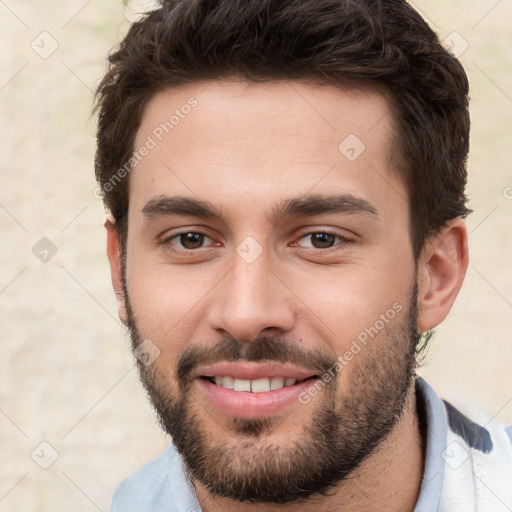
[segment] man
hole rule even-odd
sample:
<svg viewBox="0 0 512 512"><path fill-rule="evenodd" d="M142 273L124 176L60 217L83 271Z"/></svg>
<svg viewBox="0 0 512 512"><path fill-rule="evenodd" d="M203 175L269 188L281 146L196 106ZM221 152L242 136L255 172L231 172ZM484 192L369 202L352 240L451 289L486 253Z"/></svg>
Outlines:
<svg viewBox="0 0 512 512"><path fill-rule="evenodd" d="M419 15L402 0L214 0L171 0L134 25L110 60L110 67L98 91L99 122L96 173L109 213L107 221L108 252L121 320L129 327L142 381L173 445L120 485L113 499L113 511L471 511L506 511L512 508L512 433L479 413L470 418L439 398L415 372L417 352L428 342L429 332L447 316L461 286L468 263L465 194L469 127L467 78L459 62L445 50Z"/></svg>

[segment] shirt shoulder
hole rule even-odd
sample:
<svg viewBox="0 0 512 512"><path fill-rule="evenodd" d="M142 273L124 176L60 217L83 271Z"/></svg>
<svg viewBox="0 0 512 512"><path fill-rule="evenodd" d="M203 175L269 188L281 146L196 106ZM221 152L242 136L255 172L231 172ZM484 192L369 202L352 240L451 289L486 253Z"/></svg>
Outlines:
<svg viewBox="0 0 512 512"><path fill-rule="evenodd" d="M481 510L496 512L504 512L512 510L512 430L497 421L488 413L470 404L463 404L456 407L445 401L445 405L448 425L447 447L443 453L445 464L445 479L440 511Z"/></svg>
<svg viewBox="0 0 512 512"><path fill-rule="evenodd" d="M142 511L147 510L148 503L154 495L162 494L166 494L166 483L168 479L168 468L166 463L167 453L165 452L159 456L151 460L122 482L117 488L113 495L111 512L121 512Z"/></svg>
<svg viewBox="0 0 512 512"><path fill-rule="evenodd" d="M505 427L505 431L512 445L512 426L507 426L509 427Z"/></svg>
<svg viewBox="0 0 512 512"><path fill-rule="evenodd" d="M192 510L201 511L184 472L181 460L174 446L171 445L160 455L147 463L126 479L117 487L112 499L111 512L188 512Z"/></svg>
<svg viewBox="0 0 512 512"><path fill-rule="evenodd" d="M497 422L492 416L469 403L455 405L441 399L423 379L418 378L417 385L418 413L426 428L426 450L425 465L422 486L415 512L465 512L471 510L499 512L512 511L512 429Z"/></svg>

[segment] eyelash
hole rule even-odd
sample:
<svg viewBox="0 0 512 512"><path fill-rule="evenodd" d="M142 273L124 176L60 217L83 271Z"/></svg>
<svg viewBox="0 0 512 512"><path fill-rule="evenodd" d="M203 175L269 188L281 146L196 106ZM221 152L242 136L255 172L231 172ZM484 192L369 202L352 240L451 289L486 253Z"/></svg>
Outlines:
<svg viewBox="0 0 512 512"><path fill-rule="evenodd" d="M311 252L319 253L317 252L326 253L335 250L340 250L339 245L345 245L354 243L354 240L328 229L320 229L322 230L308 232L301 235L298 240L316 234L324 234L333 236L339 239L338 243L331 247L325 248L319 248L303 247L301 248ZM182 249L178 250L174 248L170 242L173 240L190 233L201 235L206 237L212 239L206 232L199 230L191 230L189 231L184 231L176 233L162 240L161 244L166 246L169 251L182 255L193 255L193 253L197 253L203 249L207 249L210 247L202 247L195 249ZM294 242L292 246L298 246L298 242Z"/></svg>
<svg viewBox="0 0 512 512"><path fill-rule="evenodd" d="M203 231L199 230L187 230L189 231L184 231L176 233L171 236L165 238L161 243L166 246L167 249L171 252L182 255L191 255L198 252L202 249L206 249L205 247L201 247L197 249L186 249L184 248L180 250L175 249L170 242L173 240L190 233L197 234L204 236L211 239L208 234Z"/></svg>
<svg viewBox="0 0 512 512"><path fill-rule="evenodd" d="M333 251L341 250L342 248L337 246L346 245L354 242L354 240L339 234L332 230L326 229L322 229L317 231L311 231L303 234L299 239L300 240L305 237L310 236L316 234L322 234L334 236L334 237L339 239L339 242L334 244L334 246L326 248L319 248L303 247L301 248L313 252L318 252L327 253ZM295 242L293 245L294 246L298 245Z"/></svg>

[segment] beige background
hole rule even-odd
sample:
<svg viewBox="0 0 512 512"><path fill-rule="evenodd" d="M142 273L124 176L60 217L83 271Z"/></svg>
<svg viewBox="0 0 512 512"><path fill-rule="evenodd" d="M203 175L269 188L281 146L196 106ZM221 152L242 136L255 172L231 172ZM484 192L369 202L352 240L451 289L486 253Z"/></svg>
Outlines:
<svg viewBox="0 0 512 512"><path fill-rule="evenodd" d="M168 441L158 429L137 379L124 332L119 323L104 250L103 207L93 194L94 121L89 118L93 92L102 74L107 53L127 27L121 1L53 0L42 1L4 0L0 2L0 221L1 231L0 274L1 347L0 356L0 511L108 511L113 488L127 475L164 449ZM464 287L449 319L438 329L425 366L420 371L443 396L474 402L507 423L512 423L512 268L512 156L510 135L512 124L512 0L417 1L416 5L443 38L451 34L457 52L469 45L461 57L471 79L473 123L469 194L474 212L469 219L471 264ZM32 253L32 247L45 236L57 247L57 253L45 264ZM38 55L49 51L57 41L58 49L45 60ZM52 461L53 449L59 456L47 470L39 467Z"/></svg>

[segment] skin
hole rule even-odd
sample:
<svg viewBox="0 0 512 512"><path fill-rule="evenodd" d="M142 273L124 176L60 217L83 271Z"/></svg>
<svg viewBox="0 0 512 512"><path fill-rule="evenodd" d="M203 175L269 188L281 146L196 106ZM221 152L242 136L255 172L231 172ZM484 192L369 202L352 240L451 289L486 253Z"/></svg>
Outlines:
<svg viewBox="0 0 512 512"><path fill-rule="evenodd" d="M247 343L262 335L287 336L308 350L318 350L334 358L345 353L356 336L373 324L396 302L406 307L415 279L419 288L417 330L425 333L445 319L459 291L467 266L467 232L462 219L450 221L436 237L427 241L419 257L416 275L409 231L409 208L405 185L392 167L393 117L385 98L376 92L284 82L251 85L236 79L193 84L160 92L147 103L134 146L141 147L159 124L193 96L199 103L131 172L126 257L126 284L140 332L157 345L161 353L154 364L169 376L166 385L174 393L178 386L173 376L179 353L191 345L211 344L226 334ZM212 495L198 483L195 489L203 511L301 510L321 512L335 510L413 511L419 493L424 461L424 453L412 381L404 412L395 428L381 446L325 499L288 506L243 504ZM349 194L369 202L378 214L337 212L287 218L272 222L272 213L284 200L311 195ZM280 420L265 439L285 448L311 419L322 400L322 391L305 406L295 401L279 413ZM209 202L221 211L222 219L206 219L188 215L143 215L146 203L163 195L187 197ZM199 386L193 384L194 409L219 443L244 441L234 435L228 416L210 404ZM121 320L127 321L118 241L113 219L107 219L107 247ZM363 350L336 376L338 388L346 388L372 350ZM337 148L349 134L355 134L365 145L364 153L351 162ZM336 238L336 245L329 249L313 248L310 235L327 229L351 241ZM205 248L184 250L175 233L206 232ZM263 252L250 264L235 251L248 236L256 240ZM382 331L371 341L377 345L383 336Z"/></svg>

